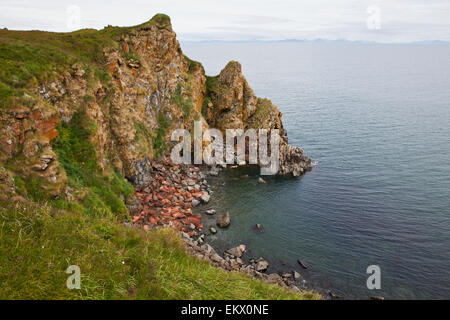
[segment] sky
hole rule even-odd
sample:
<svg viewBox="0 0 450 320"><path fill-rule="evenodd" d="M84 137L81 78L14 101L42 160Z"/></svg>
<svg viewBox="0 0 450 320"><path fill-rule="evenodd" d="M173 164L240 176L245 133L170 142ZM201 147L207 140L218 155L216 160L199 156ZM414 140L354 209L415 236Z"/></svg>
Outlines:
<svg viewBox="0 0 450 320"><path fill-rule="evenodd" d="M193 0L189 1L173 0L61 0L57 1L41 0L0 0L0 27L15 30L27 30L36 29L50 31L67 32L82 28L91 28L100 29L107 25L120 26L136 25L148 21L155 13L164 13L169 15L179 40L184 41L194 41L217 40L230 41L304 39L309 40L320 39L335 40L339 39L396 43L439 40L450 41L450 0L265 0Z"/></svg>

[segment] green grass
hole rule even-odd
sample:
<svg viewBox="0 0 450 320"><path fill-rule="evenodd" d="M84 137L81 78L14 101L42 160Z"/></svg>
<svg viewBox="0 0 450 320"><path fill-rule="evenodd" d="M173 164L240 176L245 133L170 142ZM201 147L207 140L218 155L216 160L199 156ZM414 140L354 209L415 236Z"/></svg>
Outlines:
<svg viewBox="0 0 450 320"><path fill-rule="evenodd" d="M83 197L79 199L85 209L85 213L92 215L99 215L116 214L126 216L128 213L123 200L129 199L133 193L133 188L123 177L115 172L111 169L101 170L97 163L97 155L93 144L89 139L96 129L94 123L88 119L86 115L83 111L76 112L69 123L61 122L58 127L59 136L53 141L53 148L57 153L59 161L65 170L71 187L76 190L83 190L85 193ZM42 200L46 200L43 194L42 197L32 197L34 201Z"/></svg>
<svg viewBox="0 0 450 320"><path fill-rule="evenodd" d="M186 119L190 116L191 112L194 107L192 100L191 94L192 88L188 87L187 89L188 93L188 98L184 98L182 93L183 87L179 84L178 84L173 97L173 101L182 111L183 109L183 115L184 119Z"/></svg>
<svg viewBox="0 0 450 320"><path fill-rule="evenodd" d="M258 98L256 109L255 113L247 120L249 127L254 128L262 128L264 123L269 117L271 113L276 111L276 110L272 103L269 99L263 98Z"/></svg>
<svg viewBox="0 0 450 320"><path fill-rule="evenodd" d="M201 113L207 120L208 116L208 108L209 110L208 104L214 100L214 96L218 87L218 76L206 76L206 93L205 97L203 101Z"/></svg>
<svg viewBox="0 0 450 320"><path fill-rule="evenodd" d="M208 96L217 88L218 84L218 76L206 76L206 95Z"/></svg>
<svg viewBox="0 0 450 320"><path fill-rule="evenodd" d="M131 46L129 46L128 51L128 53L122 50L122 54L126 60L133 60L137 62L140 62L140 58L139 56L134 50Z"/></svg>
<svg viewBox="0 0 450 320"><path fill-rule="evenodd" d="M161 112L160 114L159 112L157 119L158 123L158 127L156 131L156 135L153 141L153 149L155 153L156 156L160 156L166 149L168 145L165 138L167 132L166 132L170 125L169 121L163 112Z"/></svg>
<svg viewBox="0 0 450 320"><path fill-rule="evenodd" d="M18 203L1 203L0 216L0 299L309 299L319 297L310 293L296 294L283 288L268 284L235 272L229 273L189 256L185 251L181 239L171 228L148 232L128 227L117 221L115 216L92 217L85 215L76 204L66 205L67 209L59 210L44 204L38 205ZM65 283L69 275L64 272L69 265L78 265L81 270L81 290L68 290Z"/></svg>

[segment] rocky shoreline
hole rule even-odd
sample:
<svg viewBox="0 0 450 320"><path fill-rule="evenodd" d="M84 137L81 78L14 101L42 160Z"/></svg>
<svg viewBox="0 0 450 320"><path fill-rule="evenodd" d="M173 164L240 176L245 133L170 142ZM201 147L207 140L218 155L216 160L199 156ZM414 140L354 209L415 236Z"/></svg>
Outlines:
<svg viewBox="0 0 450 320"><path fill-rule="evenodd" d="M187 252L199 259L206 260L211 264L228 271L242 272L252 277L297 291L306 290L306 282L298 271L293 270L281 273L265 273L269 265L268 261L261 257L249 259L249 264L244 263L242 258L246 251L246 244L241 244L222 253L218 253L207 241L209 236L218 232L216 228L226 228L231 222L231 218L228 212L216 214L214 209L204 210L204 214L216 217L216 227L210 227L207 231L202 224L202 213L193 213L193 209L209 202L212 192L207 180L207 176L217 176L224 167L216 167L185 165L174 165L169 158L156 162L147 167L145 179L146 183L135 187L137 199L129 207L132 217L133 224L140 226L145 230L169 226L179 231L185 243ZM266 183L261 177L258 183Z"/></svg>

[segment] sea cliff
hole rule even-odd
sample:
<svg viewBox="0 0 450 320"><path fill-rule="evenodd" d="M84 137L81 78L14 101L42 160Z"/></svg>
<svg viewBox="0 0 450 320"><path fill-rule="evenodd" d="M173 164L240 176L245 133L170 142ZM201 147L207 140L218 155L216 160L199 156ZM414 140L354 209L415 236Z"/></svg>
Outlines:
<svg viewBox="0 0 450 320"><path fill-rule="evenodd" d="M85 29L70 33L55 33L36 31L16 31L0 30L0 200L25 206L45 203L55 210L72 211L91 216L113 216L127 224L131 221L147 230L153 227L172 225L189 237L202 228L200 216L192 214L192 207L209 198L209 189L203 173L196 167L174 165L167 157L173 144L170 140L171 132L177 128L193 129L194 121L200 121L203 128L216 128L223 131L230 128L279 130L281 134L279 174L299 176L311 168L310 159L304 156L301 149L288 144L287 133L283 126L281 112L269 100L256 97L242 73L242 66L236 61L229 62L218 76L206 77L203 65L184 56L168 16L159 13L146 23L132 27L107 27L102 30Z"/></svg>

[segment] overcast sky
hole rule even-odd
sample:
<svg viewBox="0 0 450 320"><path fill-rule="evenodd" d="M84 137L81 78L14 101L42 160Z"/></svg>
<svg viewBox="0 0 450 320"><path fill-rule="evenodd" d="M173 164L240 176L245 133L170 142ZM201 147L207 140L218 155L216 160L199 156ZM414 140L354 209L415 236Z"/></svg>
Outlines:
<svg viewBox="0 0 450 320"><path fill-rule="evenodd" d="M109 24L116 26L127 26L134 25L147 21L157 12L169 14L174 28L180 40L272 40L295 39L339 39L390 42L408 42L430 40L443 40L450 41L450 0L286 0L190 0L73 0L69 1L29 0L0 0L0 27L25 30L36 29L52 31L67 32L79 27L100 29Z"/></svg>

